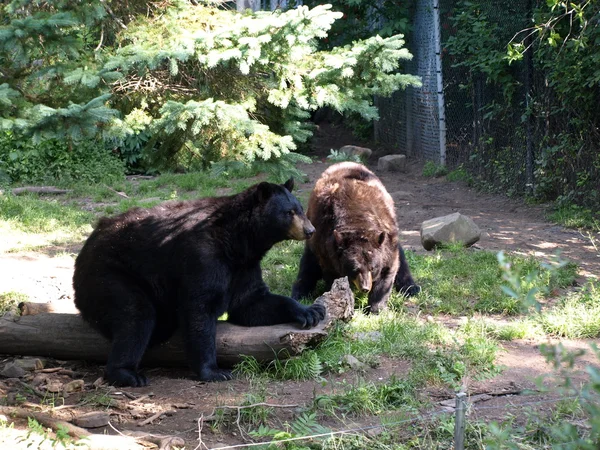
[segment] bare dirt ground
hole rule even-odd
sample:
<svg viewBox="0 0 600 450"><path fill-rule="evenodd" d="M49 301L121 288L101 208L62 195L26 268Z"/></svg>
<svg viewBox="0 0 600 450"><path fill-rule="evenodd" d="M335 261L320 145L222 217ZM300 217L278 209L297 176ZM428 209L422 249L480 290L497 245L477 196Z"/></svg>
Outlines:
<svg viewBox="0 0 600 450"><path fill-rule="evenodd" d="M456 212L470 216L483 232L477 247L493 251L503 250L547 258L560 249L562 257L579 264L580 283L600 275L600 255L587 237L578 232L550 223L544 219L544 205L531 205L499 195L482 194L460 182L449 182L444 179L422 177L422 162L409 161L407 173L377 173L375 155L368 164L380 177L395 200L405 248L420 253L425 253L420 242L419 227L424 220ZM185 439L187 449L210 448L247 442L248 436L236 426L222 433L211 430L210 422L199 420L213 417L216 405L241 405L247 392L256 384L239 378L230 382L209 384L193 381L191 371L155 368L148 371L151 384L147 387L122 391L114 390L110 396L116 401L116 408L111 409L111 422L115 428L178 436ZM497 364L505 367L501 374L486 382L465 380L465 386L471 395L485 393L490 395L474 405L472 417L488 420L503 419L508 412L515 414L520 404L543 402L553 398L549 394L517 395L524 389L535 389L535 377L552 372L540 354L538 341L518 340L504 344ZM0 253L0 291L15 291L27 294L32 301L72 301L71 281L73 266L73 255L53 256L53 252L23 252ZM385 380L392 375L400 377L410 369L407 362L382 358L379 365L363 374L352 372L327 377L327 382L271 382L264 388L267 393L267 402L287 406L276 409L277 417L283 422L292 418L299 408L311 404L319 394L340 390L344 382L352 383L360 377L375 381ZM297 185L300 192L309 192L320 173L330 164L325 157L331 149L347 144L363 145L340 127L326 125L318 131L312 150L320 161L301 167L309 176L308 182ZM81 362L65 362L49 361L49 364L69 368L86 381L85 392L72 394L65 399L66 407L55 413L66 420L87 411L106 409L96 404L80 405L81 401L93 391L91 383L101 375L102 367ZM450 391L432 389L422 394L434 403L434 410L442 408L435 402L453 397ZM74 373L39 374L35 382L42 386L51 380L70 381ZM585 364L595 363L591 356L585 356L577 363L575 382L584 380L582 369ZM0 397L15 389L15 380L0 379ZM349 420L322 424L335 429L352 428L358 423ZM19 236L2 236L0 251L13 247ZM590 348L587 341L562 341L569 348ZM137 424L162 411L163 415L142 426ZM370 420L361 419L358 425L378 424L378 418ZM114 433L110 426L92 431ZM539 403L538 409L547 409L547 404ZM18 448L13 441L10 446L1 448ZM80 249L76 247L68 250L75 253ZM199 446L199 435L204 446Z"/></svg>

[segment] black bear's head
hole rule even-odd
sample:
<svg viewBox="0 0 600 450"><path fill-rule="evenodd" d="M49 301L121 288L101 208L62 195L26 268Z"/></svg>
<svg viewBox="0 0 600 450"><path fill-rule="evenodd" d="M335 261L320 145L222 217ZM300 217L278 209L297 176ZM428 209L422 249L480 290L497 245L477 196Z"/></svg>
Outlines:
<svg viewBox="0 0 600 450"><path fill-rule="evenodd" d="M265 226L270 232L271 236L277 240L291 239L298 240L304 240L310 238L316 230L305 214L301 204L295 196L291 193L294 185L294 181L291 177L288 181L281 185L264 182L260 183L257 187L257 193L260 202L264 204L263 212L263 216L265 220Z"/></svg>
<svg viewBox="0 0 600 450"><path fill-rule="evenodd" d="M382 248L386 239L390 238L385 234L387 233L374 230L348 231L342 231L334 229L333 233L334 237L337 256L341 269L343 275L348 277L351 283L360 291L365 292L369 292L372 287L373 280L378 279L384 267L384 260L385 252Z"/></svg>

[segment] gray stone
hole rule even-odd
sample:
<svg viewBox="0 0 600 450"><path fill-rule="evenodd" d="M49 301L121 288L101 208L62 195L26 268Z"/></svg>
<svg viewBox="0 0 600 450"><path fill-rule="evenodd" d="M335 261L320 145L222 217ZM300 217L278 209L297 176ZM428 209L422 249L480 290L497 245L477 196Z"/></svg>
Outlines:
<svg viewBox="0 0 600 450"><path fill-rule="evenodd" d="M13 363L8 363L3 369L0 373L0 375L1 375L8 378L20 378L24 376L25 376L26 372L24 369Z"/></svg>
<svg viewBox="0 0 600 450"><path fill-rule="evenodd" d="M378 170L383 171L402 172L406 172L406 156L402 154L394 154L390 155L387 155L379 158L378 163Z"/></svg>
<svg viewBox="0 0 600 450"><path fill-rule="evenodd" d="M33 371L43 369L45 365L41 359L37 358L21 358L23 359L18 359L13 362L26 371Z"/></svg>
<svg viewBox="0 0 600 450"><path fill-rule="evenodd" d="M353 145L346 145L339 148L339 153L343 153L347 155L354 155L358 156L363 160L367 161L372 154L371 149L365 147L361 147Z"/></svg>
<svg viewBox="0 0 600 450"><path fill-rule="evenodd" d="M427 250L431 250L440 244L457 243L461 243L467 247L480 240L481 232L477 225L468 217L457 212L449 215L428 220L422 223L420 232L422 245Z"/></svg>
<svg viewBox="0 0 600 450"><path fill-rule="evenodd" d="M102 427L108 425L110 418L110 414L103 412L92 412L81 415L74 419L73 418L73 423L78 426L84 428L97 428Z"/></svg>
<svg viewBox="0 0 600 450"><path fill-rule="evenodd" d="M84 387L84 380L82 379L78 379L67 383L63 386L63 390L64 394L67 394L78 391L82 391Z"/></svg>
<svg viewBox="0 0 600 450"><path fill-rule="evenodd" d="M342 361L344 364L348 365L351 369L359 371L366 371L368 367L368 366L359 360L355 357L349 354L343 356Z"/></svg>

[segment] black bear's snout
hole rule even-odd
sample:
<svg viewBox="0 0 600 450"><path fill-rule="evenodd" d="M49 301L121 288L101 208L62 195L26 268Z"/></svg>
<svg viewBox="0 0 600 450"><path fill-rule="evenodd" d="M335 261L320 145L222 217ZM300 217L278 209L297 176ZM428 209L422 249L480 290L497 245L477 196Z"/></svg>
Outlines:
<svg viewBox="0 0 600 450"><path fill-rule="evenodd" d="M307 224L304 227L304 234L306 237L306 239L309 239L315 232L316 231L313 225L307 220Z"/></svg>

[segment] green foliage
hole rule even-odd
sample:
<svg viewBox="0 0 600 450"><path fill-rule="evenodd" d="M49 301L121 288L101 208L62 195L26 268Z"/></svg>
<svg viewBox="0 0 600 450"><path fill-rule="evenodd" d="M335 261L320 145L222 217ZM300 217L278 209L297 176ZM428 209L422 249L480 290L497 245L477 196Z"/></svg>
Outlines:
<svg viewBox="0 0 600 450"><path fill-rule="evenodd" d="M561 265L556 271L551 271L551 266L541 264L532 258L525 258L514 256L506 257L503 267L512 270L513 275L511 287L512 293L507 290L502 291L503 275L498 266L497 256L493 252L477 251L458 247L451 249L443 249L426 256L415 256L415 268L412 272L415 278L419 280L423 287L423 292L416 300L421 307L429 311L454 314L478 311L488 313L519 314L522 310L522 300L526 297L532 299L537 298L537 294L547 295L553 288L571 286L576 274L576 267L572 264Z"/></svg>
<svg viewBox="0 0 600 450"><path fill-rule="evenodd" d="M21 136L7 132L0 134L0 172L5 174L14 183L42 183L49 182L66 184L76 182L92 183L105 182L109 183L123 178L125 169L123 164L116 155L107 150L101 142L90 141L81 142L76 145L71 145L56 139L46 140L35 144Z"/></svg>
<svg viewBox="0 0 600 450"><path fill-rule="evenodd" d="M446 167L442 165L437 164L431 161L426 161L423 167L422 173L424 177L439 177L447 175L448 171Z"/></svg>
<svg viewBox="0 0 600 450"><path fill-rule="evenodd" d="M508 1L493 2L467 0L458 2L451 14L451 34L446 43L452 66L463 69L467 79L460 86L471 93L471 102L464 107L478 109L474 113L479 128L468 167L484 186L518 194L525 193L525 142L529 138L535 155L533 166L534 183L531 187L537 199L558 201L560 205L576 204L597 210L600 206L600 197L597 181L600 177L600 155L597 151L599 136L597 132L600 109L598 100L600 73L597 69L600 58L600 29L594 25L600 17L600 6L598 2L583 0L568 2L553 0L534 2L530 12L525 3ZM529 71L532 84L530 94L523 91ZM533 122L533 131L527 135L527 122Z"/></svg>
<svg viewBox="0 0 600 450"><path fill-rule="evenodd" d="M333 10L343 12L342 18L334 23L328 37L321 45L326 48L349 44L356 40L368 38L376 34L385 37L398 34L409 35L412 29L412 14L416 5L414 0L400 2L389 0L374 2L366 0L332 0L328 3L333 5ZM306 0L302 3L312 8L322 3L316 0Z"/></svg>
<svg viewBox="0 0 600 450"><path fill-rule="evenodd" d="M568 228L585 229L591 230L595 232L600 232L600 213L592 211L593 210L572 204L568 205L566 204L556 208L549 216L549 219L555 222L563 225Z"/></svg>
<svg viewBox="0 0 600 450"><path fill-rule="evenodd" d="M0 316L4 315L6 312L10 311L14 313L18 311L16 306L20 303L28 300L28 296L22 293L11 291L0 294Z"/></svg>
<svg viewBox="0 0 600 450"><path fill-rule="evenodd" d="M358 163L362 163L360 156L356 155L350 154L333 149L330 149L330 154L326 158L332 162L337 162L350 161Z"/></svg>
<svg viewBox="0 0 600 450"><path fill-rule="evenodd" d="M340 112L356 113L368 119L377 118L373 95L386 95L419 81L415 77L398 73L401 62L411 57L395 27L390 29L385 38L373 35L330 50L317 50L318 41L327 37L333 23L342 16L327 5L242 14L228 8L219 8L215 2L192 2L181 0L160 3L91 1L84 4L67 0L48 3L34 3L23 9L20 0L12 0L0 9L0 105L0 129L11 129L32 135L36 143L53 138L75 143L84 139L102 138L118 149L129 166L164 170L208 168L215 161L230 160L246 163L273 161L291 153L313 133L306 121L310 112L326 105ZM292 157L287 157L278 176L293 170Z"/></svg>
<svg viewBox="0 0 600 450"><path fill-rule="evenodd" d="M595 338L600 337L600 289L595 283L590 283L582 290L568 295L555 307L540 314L537 320L546 334L560 337L564 337L572 339Z"/></svg>

